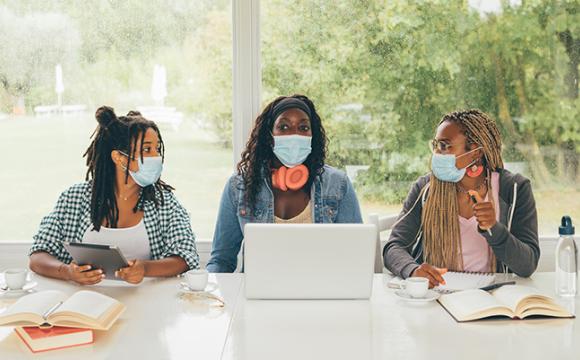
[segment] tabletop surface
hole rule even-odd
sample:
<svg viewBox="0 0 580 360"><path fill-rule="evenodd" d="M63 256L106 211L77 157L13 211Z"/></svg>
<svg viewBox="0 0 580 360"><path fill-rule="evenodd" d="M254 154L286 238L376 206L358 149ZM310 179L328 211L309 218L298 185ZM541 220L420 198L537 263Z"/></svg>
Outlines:
<svg viewBox="0 0 580 360"><path fill-rule="evenodd" d="M210 282L216 282L218 289L213 293L225 299L225 307L219 307L215 301L180 296L178 285L183 279L148 279L139 286L126 286L118 283L114 286L93 286L92 289L113 297L127 305L127 310L109 332L95 332L95 344L33 355L16 336L11 328L0 327L0 359L7 359L120 359L124 358L155 359L383 359L391 358L402 359L580 359L580 324L576 319L487 320L459 324L436 302L416 304L400 300L387 285L391 277L386 274L374 275L373 294L370 300L245 300L242 274L210 274ZM518 284L535 286L550 295L554 294L554 273L537 273L528 279L516 278ZM83 288L69 283L35 276L39 290L58 289L71 294ZM580 304L580 297L562 303L572 311ZM14 300L0 296L0 313Z"/></svg>

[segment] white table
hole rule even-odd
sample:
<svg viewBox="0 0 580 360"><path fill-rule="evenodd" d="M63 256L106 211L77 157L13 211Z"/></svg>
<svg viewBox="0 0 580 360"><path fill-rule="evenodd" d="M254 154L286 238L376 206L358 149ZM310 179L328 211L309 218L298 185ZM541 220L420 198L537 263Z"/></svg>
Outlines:
<svg viewBox="0 0 580 360"><path fill-rule="evenodd" d="M576 319L549 319L518 321L492 320L458 324L435 302L418 305L409 304L398 299L386 285L390 277L386 275L375 275L373 293L371 300L347 301L268 301L246 300L243 291L243 274L219 274L213 278L219 285L219 294L225 298L227 306L223 311L208 307L208 303L187 303L177 297L178 279L152 280L136 288L99 288L103 293L113 296L126 304L129 308L110 332L98 334L93 345L37 355L33 355L23 346L10 329L0 327L0 359L54 358L63 359L119 359L128 358L151 359L334 359L517 359L580 359L580 322ZM533 285L553 295L554 273L537 273L530 279L517 279L520 284ZM40 278L42 289L58 288L73 292L80 288L63 282ZM580 306L580 298L575 298L568 306Z"/></svg>
<svg viewBox="0 0 580 360"><path fill-rule="evenodd" d="M513 320L492 320L467 323L458 323L436 302L424 304L410 304L398 299L386 285L391 276L375 275L372 298L368 301L265 301L247 300L241 297L227 339L223 359L378 359L480 359L484 360L501 359L580 359L580 322L576 319L548 319L519 321ZM517 279L520 284L532 285L553 295L553 273L537 273L530 279ZM578 307L580 299L576 298L571 302Z"/></svg>
<svg viewBox="0 0 580 360"><path fill-rule="evenodd" d="M218 275L210 275L210 281L218 283L218 289L214 293L224 299L226 304L223 308L215 306L216 302L203 300L192 302L178 296L178 283L184 279L147 279L139 286L92 286L90 290L95 290L117 299L126 305L127 309L111 329L107 332L95 331L95 343L90 345L37 354L31 353L10 328L0 327L0 360L38 359L134 359L220 359L241 286L242 276ZM61 281L35 276L35 280L39 282L38 290L57 289L71 294L83 288L79 286ZM0 311L13 300L0 297Z"/></svg>

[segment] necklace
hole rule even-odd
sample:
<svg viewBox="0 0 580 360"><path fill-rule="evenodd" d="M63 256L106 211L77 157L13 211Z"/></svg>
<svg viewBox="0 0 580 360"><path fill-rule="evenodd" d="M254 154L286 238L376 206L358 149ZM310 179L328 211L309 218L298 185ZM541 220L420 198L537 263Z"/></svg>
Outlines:
<svg viewBox="0 0 580 360"><path fill-rule="evenodd" d="M482 188L487 186L487 178L485 178L472 190L478 191ZM464 188L463 186L458 183L457 182L456 187L458 192L468 194L468 192L469 190Z"/></svg>
<svg viewBox="0 0 580 360"><path fill-rule="evenodd" d="M131 198L135 196L134 195L138 193L138 191L135 191L128 195L125 195L119 194L119 197L123 199L125 201L126 201Z"/></svg>

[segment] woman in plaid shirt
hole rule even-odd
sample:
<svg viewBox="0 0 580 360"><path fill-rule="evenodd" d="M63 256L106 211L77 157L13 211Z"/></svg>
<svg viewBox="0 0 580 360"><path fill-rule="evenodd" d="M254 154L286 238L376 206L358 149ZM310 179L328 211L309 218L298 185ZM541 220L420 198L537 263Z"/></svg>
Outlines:
<svg viewBox="0 0 580 360"><path fill-rule="evenodd" d="M174 276L188 270L199 267L199 258L188 214L172 193L173 188L160 179L163 160L164 147L160 132L155 123L142 117L140 113L133 111L125 116L117 117L112 108L103 106L96 111L96 118L99 124L93 135L93 140L85 153L88 168L86 182L74 185L61 194L53 211L43 218L30 251L30 268L41 275L89 285L99 283L105 275L98 269L91 269L91 265L77 266L63 246L64 242L85 242L117 245L130 260L129 266L116 272L116 276L130 283L140 283L145 276Z"/></svg>

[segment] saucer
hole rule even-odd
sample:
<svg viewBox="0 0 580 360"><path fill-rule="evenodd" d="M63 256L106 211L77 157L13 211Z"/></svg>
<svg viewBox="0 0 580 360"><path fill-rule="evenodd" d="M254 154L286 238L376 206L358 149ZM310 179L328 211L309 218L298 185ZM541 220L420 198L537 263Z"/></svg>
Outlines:
<svg viewBox="0 0 580 360"><path fill-rule="evenodd" d="M440 295L438 292L432 290L428 290L426 295L422 298L414 298L412 297L404 291L402 290L398 290L394 292L399 298L409 302L418 302L420 303L433 301L438 299Z"/></svg>
<svg viewBox="0 0 580 360"><path fill-rule="evenodd" d="M192 290L186 282L181 282L179 285L181 290L183 291L195 293L200 293L205 292L210 293L214 291L218 288L217 283L212 282L208 282L204 290Z"/></svg>
<svg viewBox="0 0 580 360"><path fill-rule="evenodd" d="M13 296L21 295L32 291L38 284L37 282L31 281L32 282L28 282L20 289L13 289L1 290L0 288L0 295Z"/></svg>

